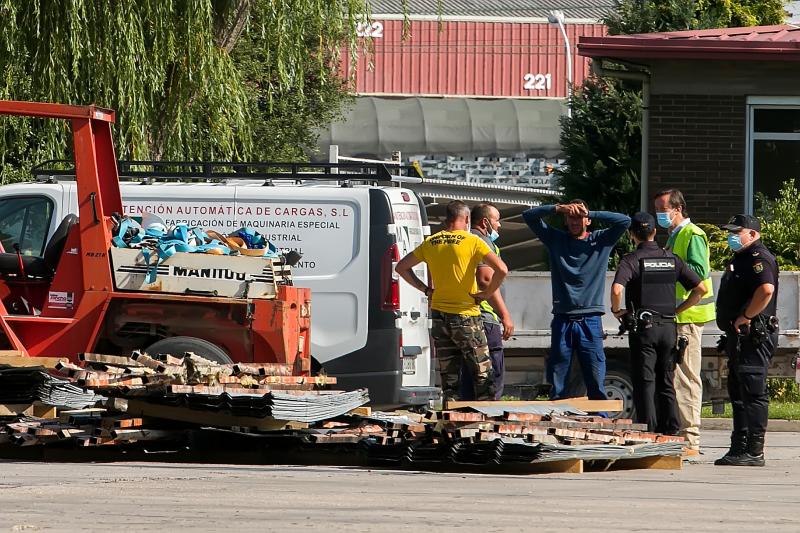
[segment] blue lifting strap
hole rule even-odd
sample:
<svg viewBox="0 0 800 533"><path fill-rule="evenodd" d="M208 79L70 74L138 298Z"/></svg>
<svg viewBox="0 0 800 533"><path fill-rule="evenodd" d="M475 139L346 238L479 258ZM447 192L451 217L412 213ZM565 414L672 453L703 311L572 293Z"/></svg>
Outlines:
<svg viewBox="0 0 800 533"><path fill-rule="evenodd" d="M160 228L152 226L144 230L143 235L141 226L129 217L124 217L119 223L116 233L112 238L113 246L121 248L140 247L142 255L147 266L146 283L155 283L159 265L177 252L198 253L204 253L214 249L216 254L229 255L233 252L231 248L224 243L216 239L211 239L205 231L197 227L190 228L185 224L178 224L168 231L164 231ZM277 247L251 228L241 228L236 235L243 239L249 249L264 249L264 257L274 259L279 258L279 251Z"/></svg>

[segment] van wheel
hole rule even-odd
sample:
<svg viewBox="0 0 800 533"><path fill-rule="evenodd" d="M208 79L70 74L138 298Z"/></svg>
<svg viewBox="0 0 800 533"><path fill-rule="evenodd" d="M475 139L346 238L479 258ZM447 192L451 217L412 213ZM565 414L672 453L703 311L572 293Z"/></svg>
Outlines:
<svg viewBox="0 0 800 533"><path fill-rule="evenodd" d="M633 387L632 380L629 369L625 366L616 364L612 364L607 369L604 383L608 399L613 400L623 400L623 410L613 413L609 412L608 415L613 418L634 418L635 410L633 400Z"/></svg>
<svg viewBox="0 0 800 533"><path fill-rule="evenodd" d="M168 354L177 357L181 357L186 352L192 352L199 356L221 364L231 364L233 362L227 353L220 347L208 341L198 338L186 336L178 336L161 339L149 346L145 351L149 354L155 355L160 354Z"/></svg>

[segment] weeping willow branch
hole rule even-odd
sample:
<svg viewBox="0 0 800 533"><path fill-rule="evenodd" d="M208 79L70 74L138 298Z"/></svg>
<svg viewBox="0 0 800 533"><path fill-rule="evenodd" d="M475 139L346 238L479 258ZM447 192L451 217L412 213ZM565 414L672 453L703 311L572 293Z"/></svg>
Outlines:
<svg viewBox="0 0 800 533"><path fill-rule="evenodd" d="M298 107L312 109L317 103L304 101L310 93L314 99L326 93L307 89L307 85L340 83L337 71L341 48L358 49L354 26L358 17L370 12L365 0L117 0L111 3L88 0L0 0L0 98L82 104L93 103L118 110L116 137L118 158L243 159L254 153L261 140L253 134L254 113L264 112L255 102L267 101L271 110L275 99L291 95ZM5 168L25 166L37 161L68 156L70 148L64 123L4 118L0 120L0 177L6 180ZM234 57L243 37L259 50L267 84L256 83L244 76Z"/></svg>

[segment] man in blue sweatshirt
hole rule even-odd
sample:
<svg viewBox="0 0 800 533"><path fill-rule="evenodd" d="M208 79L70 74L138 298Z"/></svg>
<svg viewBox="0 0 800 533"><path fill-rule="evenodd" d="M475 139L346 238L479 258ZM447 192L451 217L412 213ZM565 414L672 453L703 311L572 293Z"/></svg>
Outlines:
<svg viewBox="0 0 800 533"><path fill-rule="evenodd" d="M611 251L630 225L631 219L625 215L603 211L590 211L584 200L574 200L568 204L539 206L525 211L522 217L548 250L552 272L553 318L551 325L551 348L546 364L546 379L552 385L550 399L560 399L567 396L567 384L573 352L577 353L589 399L607 399L604 386L606 362L603 346L602 316L605 310L604 299L606 272ZM566 232L546 225L542 218L558 213L564 217ZM611 225L608 229L589 232L587 228L593 220Z"/></svg>

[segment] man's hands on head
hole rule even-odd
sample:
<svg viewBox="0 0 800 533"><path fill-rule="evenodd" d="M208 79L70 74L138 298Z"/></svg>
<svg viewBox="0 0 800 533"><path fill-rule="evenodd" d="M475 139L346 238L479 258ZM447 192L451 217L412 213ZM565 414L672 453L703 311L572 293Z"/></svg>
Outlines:
<svg viewBox="0 0 800 533"><path fill-rule="evenodd" d="M556 213L561 214L568 216L581 217L588 217L588 211L584 205L579 203L572 203L570 204L560 204L556 205Z"/></svg>

